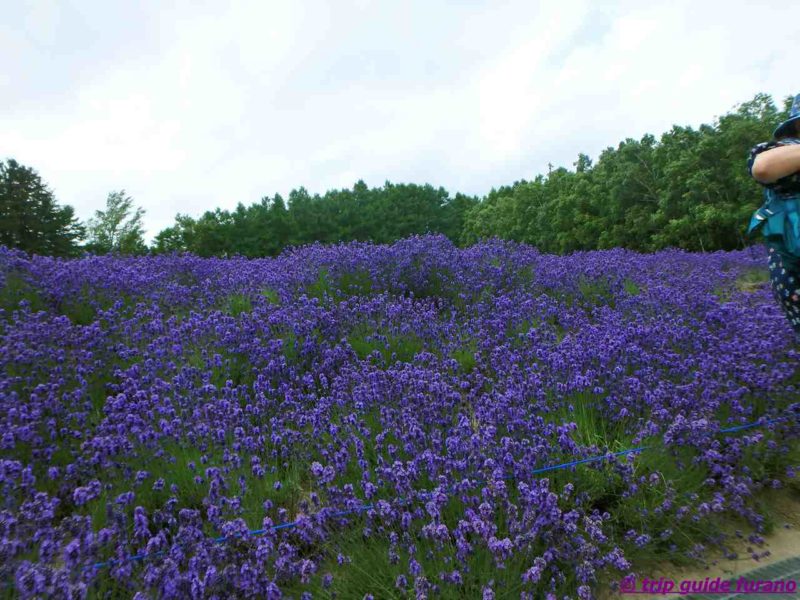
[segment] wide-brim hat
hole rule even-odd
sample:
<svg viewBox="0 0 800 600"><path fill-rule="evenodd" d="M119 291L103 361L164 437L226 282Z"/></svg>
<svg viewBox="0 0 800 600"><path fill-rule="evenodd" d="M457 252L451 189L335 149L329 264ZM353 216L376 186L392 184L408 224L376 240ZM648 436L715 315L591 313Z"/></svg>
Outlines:
<svg viewBox="0 0 800 600"><path fill-rule="evenodd" d="M791 135L793 132L794 127L796 123L800 122L800 93L795 98L792 105L788 119L780 124L774 131L773 136L776 139Z"/></svg>

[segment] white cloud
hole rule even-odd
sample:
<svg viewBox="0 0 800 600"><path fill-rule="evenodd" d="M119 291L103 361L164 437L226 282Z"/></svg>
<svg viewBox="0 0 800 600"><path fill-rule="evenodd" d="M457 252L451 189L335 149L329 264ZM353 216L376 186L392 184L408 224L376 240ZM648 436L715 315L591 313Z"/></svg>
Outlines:
<svg viewBox="0 0 800 600"><path fill-rule="evenodd" d="M18 5L0 28L0 91L9 106L0 117L0 152L38 170L63 203L72 204L83 219L102 206L107 192L124 187L145 210L150 237L172 223L176 211L196 215L216 207L229 208L304 186L313 194L353 185L358 178L376 187L385 181L426 183L480 196L494 187L546 172L548 163L570 167L580 151L595 158L604 147L649 132L658 135L675 124L698 126L762 91L772 94L777 103L793 92L795 62L786 41L800 38L800 22L786 18L786 3L676 2L653 5L631 2L607 5L578 0L558 3L465 3L444 7L436 3L312 2L236 4L226 10L200 3L74 6L64 3ZM780 22L780 36L769 33Z"/></svg>

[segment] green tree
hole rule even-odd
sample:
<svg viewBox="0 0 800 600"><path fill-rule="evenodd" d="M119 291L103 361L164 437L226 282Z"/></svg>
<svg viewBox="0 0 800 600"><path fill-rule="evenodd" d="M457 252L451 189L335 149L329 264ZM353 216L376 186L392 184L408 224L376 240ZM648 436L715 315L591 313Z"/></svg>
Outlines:
<svg viewBox="0 0 800 600"><path fill-rule="evenodd" d="M299 189L290 191L288 198L288 208L293 226L291 244L300 245L316 241L326 242L333 241L331 234L335 225L332 221L323 214L322 204L318 195L312 197L302 185Z"/></svg>
<svg viewBox="0 0 800 600"><path fill-rule="evenodd" d="M455 244L461 244L461 234L464 228L467 213L480 202L479 198L465 195L461 193L456 193L454 198L450 199L443 205L440 218L438 224L438 229L445 235Z"/></svg>
<svg viewBox="0 0 800 600"><path fill-rule="evenodd" d="M126 195L124 190L109 193L106 203L106 210L95 210L95 217L89 221L89 241L86 246L87 250L98 254L113 252L119 252L125 254L139 254L146 251L143 234L142 218L145 212L142 208L133 206L133 199Z"/></svg>
<svg viewBox="0 0 800 600"><path fill-rule="evenodd" d="M35 254L57 256L73 256L79 253L79 241L85 236L85 229L75 216L72 206L58 206L51 191L42 181L37 172L31 168L21 165L12 158L6 162L0 161L0 244L21 249Z"/></svg>
<svg viewBox="0 0 800 600"><path fill-rule="evenodd" d="M548 173L491 190L482 200L458 194L452 199L446 190L428 185L386 183L382 188L370 188L361 179L350 189L333 190L312 197L303 187L291 191L286 204L279 195L248 207L239 204L233 213L222 211L208 212L199 219L177 224L156 237L162 248L180 247L204 256L235 252L251 256L277 255L287 244L326 243L355 240L389 243L409 235L430 232L442 233L461 246L494 236L530 244L547 253L622 247L648 252L671 246L700 251L740 248L750 242L743 237L750 213L760 204L761 190L744 168L749 148L769 138L776 124L787 117L792 98L785 98L780 112L768 94L759 94L711 123L694 128L676 125L658 139L652 133L605 148L595 163L581 152L570 169L549 165Z"/></svg>
<svg viewBox="0 0 800 600"><path fill-rule="evenodd" d="M757 143L769 139L776 124L787 117L792 98L786 97L779 112L768 94L759 94L711 123L695 129L676 125L658 140L648 133L640 140L628 139L603 151L594 165L587 155L579 154L574 173L563 168L551 169L546 178L541 175L532 183L523 182L492 191L465 215L461 240L470 242L494 236L526 242L548 252L566 252L576 249L596 249L622 247L643 251L674 247L695 251L726 250L743 247L749 243L744 234L751 212L760 204L761 190L745 169L748 150Z"/></svg>
<svg viewBox="0 0 800 600"><path fill-rule="evenodd" d="M194 250L194 235L195 221L188 215L176 214L176 224L163 230L156 235L153 242L152 251L156 253L183 252Z"/></svg>
<svg viewBox="0 0 800 600"><path fill-rule="evenodd" d="M277 193L269 204L269 214L270 230L272 235L273 247L270 255L277 255L288 243L292 236L292 227L291 218L283 198Z"/></svg>

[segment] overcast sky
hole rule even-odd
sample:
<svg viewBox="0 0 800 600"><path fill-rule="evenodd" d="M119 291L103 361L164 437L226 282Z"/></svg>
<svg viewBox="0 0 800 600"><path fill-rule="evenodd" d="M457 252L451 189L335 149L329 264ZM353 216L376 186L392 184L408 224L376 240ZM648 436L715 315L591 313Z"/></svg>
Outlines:
<svg viewBox="0 0 800 600"><path fill-rule="evenodd" d="M304 186L311 194L351 187L360 178L373 188L386 182L427 184L481 197L494 188L547 172L547 163L570 168L581 151L595 160L603 149L629 137L664 133L674 124L700 126L764 91L780 106L785 97L800 91L797 60L800 20L790 1L754 2L669 1L656 3L580 1L348 1L262 0L258 2L14 2L4 6L0 30L0 160L12 158L37 170L62 204L71 204L84 221L104 205L108 192L124 188L146 212L147 239L173 223L176 212L197 216L215 207L232 208Z"/></svg>

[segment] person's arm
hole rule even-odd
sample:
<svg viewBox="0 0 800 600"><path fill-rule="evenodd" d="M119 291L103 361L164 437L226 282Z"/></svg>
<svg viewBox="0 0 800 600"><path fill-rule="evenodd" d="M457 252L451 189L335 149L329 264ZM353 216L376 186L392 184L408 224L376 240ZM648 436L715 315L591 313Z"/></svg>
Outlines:
<svg viewBox="0 0 800 600"><path fill-rule="evenodd" d="M800 145L792 144L777 147L761 152L756 156L752 166L752 176L761 183L769 184L788 175L800 171Z"/></svg>

